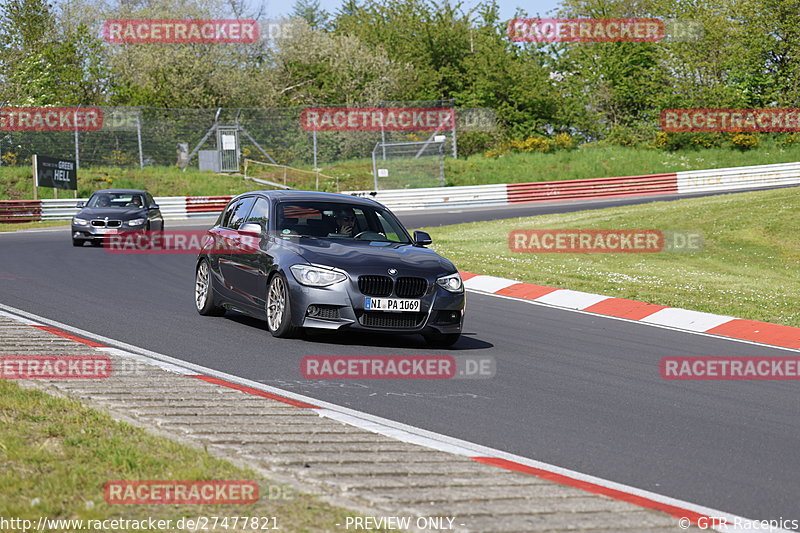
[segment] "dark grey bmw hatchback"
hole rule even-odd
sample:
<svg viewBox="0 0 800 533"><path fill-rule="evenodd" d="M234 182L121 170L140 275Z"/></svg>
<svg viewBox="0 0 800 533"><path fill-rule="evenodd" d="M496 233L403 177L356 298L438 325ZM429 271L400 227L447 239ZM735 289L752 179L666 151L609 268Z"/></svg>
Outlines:
<svg viewBox="0 0 800 533"><path fill-rule="evenodd" d="M287 191L262 191L246 193L232 199L211 229L196 262L195 304L200 315L219 315L230 309L265 319L269 330L275 337L292 337L304 328L422 334L431 346L450 346L458 340L463 324L465 301L463 282L454 264L424 246L431 244L429 234L418 231L411 237L399 221L387 208L372 200L331 193Z"/></svg>

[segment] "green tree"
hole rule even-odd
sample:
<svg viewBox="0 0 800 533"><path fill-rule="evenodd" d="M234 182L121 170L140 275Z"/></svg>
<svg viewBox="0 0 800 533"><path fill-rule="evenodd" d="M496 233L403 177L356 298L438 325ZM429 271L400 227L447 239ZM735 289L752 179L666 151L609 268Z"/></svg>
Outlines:
<svg viewBox="0 0 800 533"><path fill-rule="evenodd" d="M276 105L278 93L272 82L271 66L273 53L269 48L266 39L252 43L218 44L119 44L110 46L109 62L113 69L116 82L112 103L118 105L188 108L233 107L270 107ZM204 19L225 18L228 14L224 3L200 2L185 3L179 0L162 0L161 2L142 6L125 4L100 15L103 19L162 19L191 18Z"/></svg>
<svg viewBox="0 0 800 533"><path fill-rule="evenodd" d="M52 7L44 0L5 0L0 6L0 78L3 82L0 88L0 101L5 101L13 105L53 105L98 104L104 102L110 77L101 43L84 24L63 25L58 24Z"/></svg>
<svg viewBox="0 0 800 533"><path fill-rule="evenodd" d="M282 105L309 105L338 103L349 104L380 101L395 98L401 90L405 79L413 74L413 67L393 62L382 48L367 45L355 36L331 34L316 30L303 23L298 23L287 38L279 39L272 73L275 86L280 88Z"/></svg>
<svg viewBox="0 0 800 533"><path fill-rule="evenodd" d="M328 23L329 15L325 10L321 8L319 0L296 0L293 6L292 13L292 17L302 19L313 29L325 29Z"/></svg>

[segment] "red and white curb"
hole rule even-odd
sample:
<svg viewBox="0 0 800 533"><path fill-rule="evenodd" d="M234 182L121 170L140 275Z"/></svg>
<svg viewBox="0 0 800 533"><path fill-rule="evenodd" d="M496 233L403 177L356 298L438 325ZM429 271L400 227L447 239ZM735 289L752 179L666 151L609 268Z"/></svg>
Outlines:
<svg viewBox="0 0 800 533"><path fill-rule="evenodd" d="M1 304L0 315L43 331L68 339L104 353L152 365L182 376L233 389L243 393L278 401L301 409L311 409L320 416L330 418L361 429L413 444L471 459L480 463L526 474L649 509L666 513L676 518L676 524L685 529L692 525L723 532L751 531L755 521L725 512L705 507L502 451L333 404L208 368L102 336ZM782 532L787 530L772 528L761 531Z"/></svg>
<svg viewBox="0 0 800 533"><path fill-rule="evenodd" d="M461 272L466 290L529 301L550 306L650 324L696 333L703 333L743 341L800 351L800 328L677 308L584 292L525 283L505 278Z"/></svg>

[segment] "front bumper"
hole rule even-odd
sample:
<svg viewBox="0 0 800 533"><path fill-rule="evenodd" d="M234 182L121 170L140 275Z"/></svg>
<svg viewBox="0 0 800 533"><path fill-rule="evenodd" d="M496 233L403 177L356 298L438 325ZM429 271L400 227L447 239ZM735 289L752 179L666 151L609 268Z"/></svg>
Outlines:
<svg viewBox="0 0 800 533"><path fill-rule="evenodd" d="M133 227L124 226L116 228L111 228L88 226L80 226L72 224L71 228L72 232L72 238L75 240L81 240L89 242L102 242L112 236L123 233L127 234L145 232L145 226Z"/></svg>
<svg viewBox="0 0 800 533"><path fill-rule="evenodd" d="M292 304L292 324L304 327L334 330L351 330L399 333L414 333L437 332L443 334L460 333L462 329L466 297L464 292L452 293L430 282L424 295L420 297L420 312L377 312L364 309L366 296L359 291L356 283L349 280L338 283L328 287L310 287L299 284L289 272L287 276Z"/></svg>

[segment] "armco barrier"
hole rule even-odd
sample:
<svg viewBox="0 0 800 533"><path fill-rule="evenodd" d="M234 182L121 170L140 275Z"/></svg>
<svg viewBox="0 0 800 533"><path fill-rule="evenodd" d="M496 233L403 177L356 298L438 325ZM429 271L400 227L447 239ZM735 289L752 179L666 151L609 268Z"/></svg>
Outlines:
<svg viewBox="0 0 800 533"><path fill-rule="evenodd" d="M800 162L780 164L742 167L610 178L600 178L496 185L371 191L348 191L344 193L374 199L393 209L417 209L441 207L465 207L494 206L530 202L553 201L691 193L769 187L800 184Z"/></svg>
<svg viewBox="0 0 800 533"><path fill-rule="evenodd" d="M677 172L677 179L678 192L682 194L722 190L750 189L754 188L800 184L800 163L788 163L782 164L766 165L695 171Z"/></svg>
<svg viewBox="0 0 800 533"><path fill-rule="evenodd" d="M0 223L19 223L37 221L41 219L42 211L42 206L40 201L0 201Z"/></svg>
<svg viewBox="0 0 800 533"><path fill-rule="evenodd" d="M659 174L624 177L570 180L530 183L508 184L508 202L513 203L578 199L636 196L678 193L676 173Z"/></svg>
<svg viewBox="0 0 800 533"><path fill-rule="evenodd" d="M508 201L506 184L489 185L434 188L406 189L373 191L355 191L342 193L373 199L393 209L417 209L443 207L472 207L506 205Z"/></svg>
<svg viewBox="0 0 800 533"><path fill-rule="evenodd" d="M516 203L669 194L684 194L730 190L739 190L800 184L800 162L791 163L623 177L454 187L368 191L350 191L343 193L374 199L394 209L455 208L497 206ZM37 220L68 220L77 213L76 203L87 199L65 199L33 201L0 201L0 222L21 222ZM177 220L189 218L216 216L225 206L232 196L210 196L206 197L155 197L166 220Z"/></svg>
<svg viewBox="0 0 800 533"><path fill-rule="evenodd" d="M233 196L213 196L209 197L185 197L185 211L187 217L206 217L217 214L223 210Z"/></svg>

